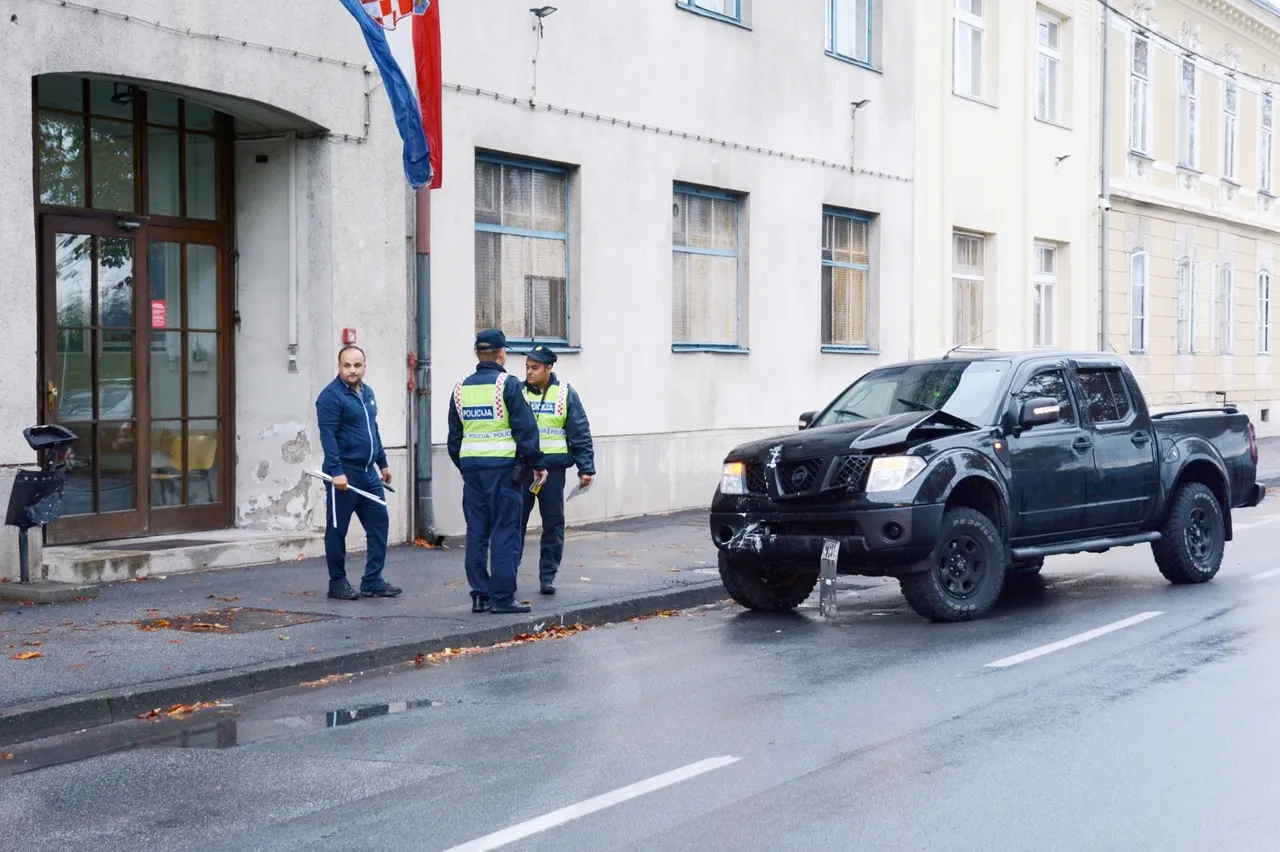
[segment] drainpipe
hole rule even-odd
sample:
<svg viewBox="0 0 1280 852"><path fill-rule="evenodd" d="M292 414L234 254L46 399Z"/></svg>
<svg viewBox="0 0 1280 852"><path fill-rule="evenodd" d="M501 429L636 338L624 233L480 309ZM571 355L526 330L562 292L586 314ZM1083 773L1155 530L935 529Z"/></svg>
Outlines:
<svg viewBox="0 0 1280 852"><path fill-rule="evenodd" d="M443 538L435 532L434 520L432 470L431 366L430 212L429 189L424 186L416 189L415 242L416 250L415 261L416 347L415 382L416 431L414 451L415 471L415 536L437 546Z"/></svg>
<svg viewBox="0 0 1280 852"><path fill-rule="evenodd" d="M289 245L287 342L288 372L298 373L298 279L297 173L298 143L296 131L288 131L287 143L289 154L289 186L288 205Z"/></svg>
<svg viewBox="0 0 1280 852"><path fill-rule="evenodd" d="M1109 44L1111 33L1111 6L1104 1L1102 21L1103 32L1101 42L1102 64L1101 119L1101 158L1099 211L1100 233L1100 327L1099 350L1104 352L1109 349L1109 237L1110 127L1110 57Z"/></svg>

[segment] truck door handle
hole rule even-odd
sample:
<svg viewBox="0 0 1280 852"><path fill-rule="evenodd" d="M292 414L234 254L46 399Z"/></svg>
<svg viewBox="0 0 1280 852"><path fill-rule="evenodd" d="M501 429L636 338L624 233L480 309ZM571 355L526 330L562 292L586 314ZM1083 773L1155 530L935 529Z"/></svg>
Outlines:
<svg viewBox="0 0 1280 852"><path fill-rule="evenodd" d="M1133 435L1131 439L1133 444L1137 446L1142 446L1149 442L1150 438L1145 432L1138 432Z"/></svg>
<svg viewBox="0 0 1280 852"><path fill-rule="evenodd" d="M1084 453L1092 447L1092 442L1089 438L1081 436L1077 438L1073 443L1073 447L1077 452Z"/></svg>

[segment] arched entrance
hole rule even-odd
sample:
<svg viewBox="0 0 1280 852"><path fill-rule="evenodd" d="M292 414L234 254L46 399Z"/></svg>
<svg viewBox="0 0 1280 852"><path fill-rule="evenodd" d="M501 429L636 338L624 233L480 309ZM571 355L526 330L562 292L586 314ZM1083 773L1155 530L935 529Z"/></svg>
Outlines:
<svg viewBox="0 0 1280 852"><path fill-rule="evenodd" d="M48 543L69 543L230 527L234 467L231 252L233 247L232 117L198 102L126 83L64 75L44 75L34 80L35 206L39 246L40 420L65 424L80 436L65 490L66 516L45 530Z"/></svg>

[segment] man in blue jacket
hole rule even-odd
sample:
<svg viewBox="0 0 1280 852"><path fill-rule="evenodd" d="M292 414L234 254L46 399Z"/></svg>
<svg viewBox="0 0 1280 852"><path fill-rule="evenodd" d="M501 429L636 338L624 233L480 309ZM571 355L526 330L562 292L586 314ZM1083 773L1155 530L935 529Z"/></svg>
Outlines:
<svg viewBox="0 0 1280 852"><path fill-rule="evenodd" d="M520 489L529 469L533 469L532 482L542 484L547 475L540 448L537 422L522 392L522 382L505 372L506 337L499 329L482 330L476 337L475 350L478 363L475 372L454 386L449 405L448 453L463 476L463 511L467 526L465 565L475 613L529 613L530 606L515 599L517 568L522 544L521 525L522 499Z"/></svg>
<svg viewBox="0 0 1280 852"><path fill-rule="evenodd" d="M526 356L526 378L524 393L538 422L541 447L548 472L547 481L536 494L526 488L523 492L522 547L534 502L538 503L542 524L539 569L540 591L545 595L555 594L555 578L563 556L564 540L566 470L571 464L577 468L579 488L587 488L595 475L593 445L588 419L578 393L566 383L562 384L553 370L557 354L544 345L536 345Z"/></svg>
<svg viewBox="0 0 1280 852"><path fill-rule="evenodd" d="M339 374L318 396L316 404L320 440L324 454L323 472L332 478L327 500L325 548L330 578L328 597L343 600L356 600L362 597L397 597L403 590L387 583L382 576L387 547L389 520L387 508L349 490L352 486L384 498L383 483L390 483L392 478L377 426L377 406L374 391L363 382L366 367L364 351L349 344L341 349L338 356ZM358 593L348 582L345 569L346 547L345 540L353 512L358 518L366 533L367 545L366 567Z"/></svg>

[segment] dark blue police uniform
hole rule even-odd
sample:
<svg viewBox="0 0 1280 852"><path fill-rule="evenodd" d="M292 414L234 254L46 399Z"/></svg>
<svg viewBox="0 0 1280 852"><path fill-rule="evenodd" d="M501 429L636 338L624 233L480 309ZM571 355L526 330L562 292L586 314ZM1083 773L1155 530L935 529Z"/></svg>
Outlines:
<svg viewBox="0 0 1280 852"><path fill-rule="evenodd" d="M465 566L473 600L473 612L528 612L530 607L515 601L516 577L521 543L521 484L523 469L544 470L536 420L522 393L522 383L496 362L480 361L474 373L456 386L449 408L448 453L463 476L463 511L467 526ZM476 336L476 353L497 352L506 348L505 334L498 330L484 330ZM466 412L469 424L464 429L462 410Z"/></svg>
<svg viewBox="0 0 1280 852"><path fill-rule="evenodd" d="M529 477L524 488L521 536L522 555L529 520L536 501L542 522L540 542L539 573L542 594L555 594L554 584L563 555L565 528L565 492L568 467L575 466L579 475L595 476L593 443L588 419L577 390L567 385L562 386L557 375L552 372L548 388L540 390L526 382L525 393L539 421L548 476L546 481L536 495L528 489ZM526 354L526 358L545 364L554 364L557 359L556 352L539 344ZM545 403L550 397L559 401L562 393L564 397L558 418L556 405ZM563 423L563 437L547 434ZM545 414L539 413L539 405L548 410Z"/></svg>

